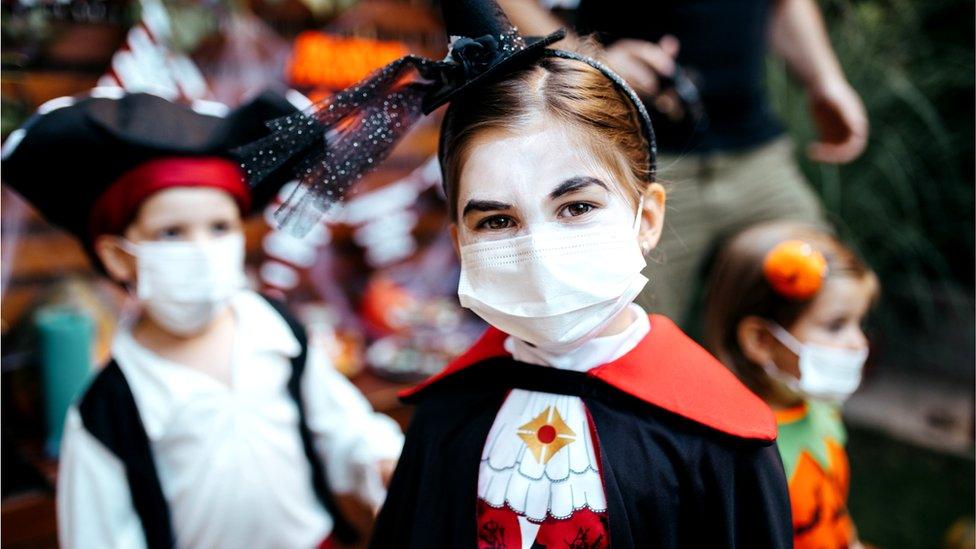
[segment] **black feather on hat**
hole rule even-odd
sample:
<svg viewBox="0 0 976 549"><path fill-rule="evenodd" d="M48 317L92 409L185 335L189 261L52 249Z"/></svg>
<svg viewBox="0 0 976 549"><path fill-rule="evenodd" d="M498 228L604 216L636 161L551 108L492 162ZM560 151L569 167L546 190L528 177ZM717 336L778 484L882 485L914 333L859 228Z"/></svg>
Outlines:
<svg viewBox="0 0 976 549"><path fill-rule="evenodd" d="M441 73L443 85L432 88L424 99L423 112L427 114L461 94L467 89L491 81L494 76L506 74L521 65L539 58L544 48L564 38L565 32L561 29L544 37L524 37L520 35L497 3L492 0L442 0L442 10L445 28L449 39L448 63L443 64Z"/></svg>
<svg viewBox="0 0 976 549"><path fill-rule="evenodd" d="M44 217L74 234L90 248L91 242L92 211L97 201L120 177L147 162L168 157L220 157L231 159L230 149L268 134L264 121L299 110L282 96L267 92L229 113L224 105L213 103L198 104L197 110L146 93L126 93L117 88L96 88L86 96L59 98L45 104L20 128L11 133L3 147L2 174L3 182L16 190L37 208ZM250 204L259 205L273 198L278 188L292 177L287 169L271 174L261 185L251 189Z"/></svg>

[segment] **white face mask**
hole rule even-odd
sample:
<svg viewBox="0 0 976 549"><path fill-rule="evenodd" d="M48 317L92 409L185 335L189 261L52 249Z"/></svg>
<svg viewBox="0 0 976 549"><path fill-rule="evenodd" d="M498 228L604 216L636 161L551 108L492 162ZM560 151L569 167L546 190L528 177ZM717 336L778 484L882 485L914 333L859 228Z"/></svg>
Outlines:
<svg viewBox="0 0 976 549"><path fill-rule="evenodd" d="M649 280L640 273L647 264L636 241L642 211L640 207L633 227L604 223L584 228L569 227L557 222L550 222L533 227L530 234L507 239L469 244L461 247L461 274L458 291L461 304L501 331L551 352L568 352L600 333L637 295Z"/></svg>
<svg viewBox="0 0 976 549"><path fill-rule="evenodd" d="M765 367L767 374L779 381L795 392L814 398L841 403L845 401L851 396L861 383L863 369L869 353L868 348L854 350L800 342L790 333L776 323L770 323L769 327L771 334L799 358L800 379L796 379L770 364Z"/></svg>
<svg viewBox="0 0 976 549"><path fill-rule="evenodd" d="M203 242L169 241L145 241L138 244L127 243L125 249L136 257L138 273L137 295L151 318L167 330L178 335L192 335L205 329L224 308L231 297L245 285L244 263L245 249L243 236L238 233Z"/></svg>

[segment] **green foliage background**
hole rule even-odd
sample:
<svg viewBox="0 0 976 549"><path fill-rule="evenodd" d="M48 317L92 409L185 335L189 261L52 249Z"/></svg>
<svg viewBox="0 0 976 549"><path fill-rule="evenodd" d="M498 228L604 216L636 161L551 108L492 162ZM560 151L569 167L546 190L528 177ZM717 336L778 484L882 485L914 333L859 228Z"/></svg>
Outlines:
<svg viewBox="0 0 976 549"><path fill-rule="evenodd" d="M834 46L852 85L861 93L871 120L871 140L865 155L845 167L815 164L801 157L802 168L821 195L842 236L854 243L882 278L883 296L872 322L879 349L878 358L885 366L934 370L971 380L973 373L974 198L974 2L965 0L820 0ZM814 135L805 97L779 62L770 61L768 75L772 102L799 143L809 143Z"/></svg>

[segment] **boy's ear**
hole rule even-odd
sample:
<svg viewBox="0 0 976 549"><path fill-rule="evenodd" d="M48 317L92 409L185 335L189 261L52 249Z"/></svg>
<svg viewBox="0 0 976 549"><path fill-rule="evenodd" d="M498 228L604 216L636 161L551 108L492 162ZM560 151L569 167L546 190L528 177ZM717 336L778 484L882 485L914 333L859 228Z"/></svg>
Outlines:
<svg viewBox="0 0 976 549"><path fill-rule="evenodd" d="M666 193L662 185L652 182L644 192L643 207L641 214L640 230L638 235L641 251L646 254L656 247L663 231L666 197Z"/></svg>
<svg viewBox="0 0 976 549"><path fill-rule="evenodd" d="M738 344L744 355L751 362L759 365L768 364L773 361L774 339L770 333L765 321L756 316L747 316L739 322L736 333Z"/></svg>
<svg viewBox="0 0 976 549"><path fill-rule="evenodd" d="M109 276L115 281L128 284L135 282L136 274L136 261L134 256L122 248L122 238L112 235L101 235L94 241L94 250Z"/></svg>

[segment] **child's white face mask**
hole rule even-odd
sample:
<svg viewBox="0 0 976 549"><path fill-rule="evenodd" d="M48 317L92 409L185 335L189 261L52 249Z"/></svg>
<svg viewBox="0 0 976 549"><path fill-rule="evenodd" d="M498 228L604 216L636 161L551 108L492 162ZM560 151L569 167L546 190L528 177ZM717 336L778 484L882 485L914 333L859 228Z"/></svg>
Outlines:
<svg viewBox="0 0 976 549"><path fill-rule="evenodd" d="M841 403L847 400L860 385L863 371L869 352L867 348L855 350L800 342L797 338L776 323L769 323L769 328L772 335L799 358L800 379L795 378L781 371L772 364L763 366L767 374L795 392L809 397Z"/></svg>
<svg viewBox="0 0 976 549"><path fill-rule="evenodd" d="M648 280L640 272L647 265L637 240L642 210L640 206L634 223L629 226L610 216L585 228L550 222L535 224L529 234L506 239L481 242L460 246L461 274L458 291L461 305L472 310L488 323L508 334L551 352L563 352L571 350L597 335L637 296Z"/></svg>
<svg viewBox="0 0 976 549"><path fill-rule="evenodd" d="M138 244L126 243L125 249L137 258L137 295L151 318L167 330L178 335L192 335L205 329L224 308L231 297L245 285L244 263L245 249L243 236L239 233L205 241L145 241Z"/></svg>

